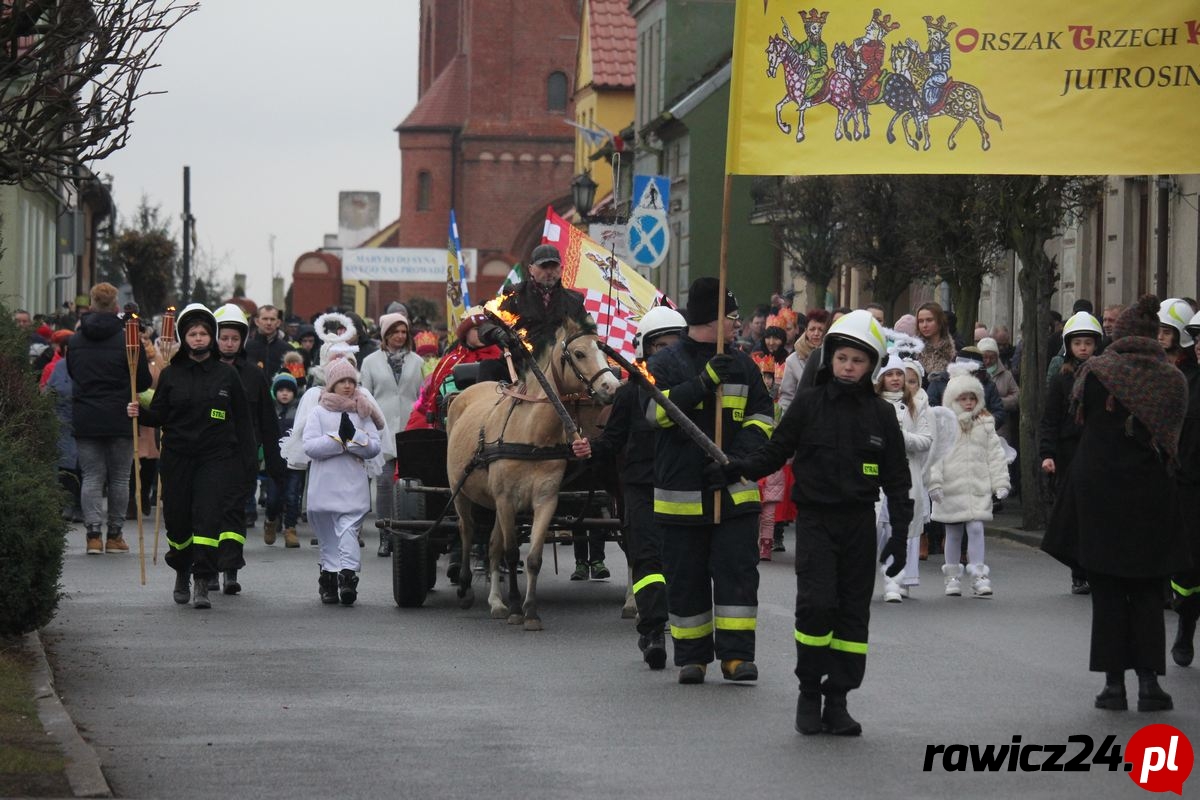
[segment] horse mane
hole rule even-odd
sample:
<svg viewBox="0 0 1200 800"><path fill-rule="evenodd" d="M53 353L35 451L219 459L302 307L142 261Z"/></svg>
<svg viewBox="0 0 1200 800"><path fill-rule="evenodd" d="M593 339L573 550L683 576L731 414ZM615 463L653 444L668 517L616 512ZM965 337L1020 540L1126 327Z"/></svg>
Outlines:
<svg viewBox="0 0 1200 800"><path fill-rule="evenodd" d="M548 364L544 363L558 342L563 341L567 338L581 332L585 334L598 334L596 322L589 315L584 323L569 316L565 316L561 324L553 328L548 325L520 329L521 337L532 346L518 366L519 373L523 376L529 370L529 363L534 362L538 363L544 372L548 372Z"/></svg>

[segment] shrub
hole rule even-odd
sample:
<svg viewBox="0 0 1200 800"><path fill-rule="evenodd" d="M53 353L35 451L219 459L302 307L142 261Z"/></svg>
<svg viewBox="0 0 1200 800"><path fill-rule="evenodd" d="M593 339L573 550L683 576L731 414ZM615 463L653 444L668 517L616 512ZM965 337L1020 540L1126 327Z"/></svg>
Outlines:
<svg viewBox="0 0 1200 800"><path fill-rule="evenodd" d="M55 613L59 596L66 526L60 514L65 500L57 478L57 421L54 414L52 398L41 395L28 361L28 337L12 321L10 311L0 302L0 637L27 633L47 624Z"/></svg>

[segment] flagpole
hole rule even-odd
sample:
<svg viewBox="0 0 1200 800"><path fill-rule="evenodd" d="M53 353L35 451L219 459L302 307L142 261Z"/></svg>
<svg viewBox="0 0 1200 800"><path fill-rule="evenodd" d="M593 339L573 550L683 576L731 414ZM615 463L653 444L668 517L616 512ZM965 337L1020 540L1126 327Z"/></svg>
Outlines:
<svg viewBox="0 0 1200 800"><path fill-rule="evenodd" d="M732 175L726 172L724 179L722 207L722 216L719 255L719 275L716 353L724 353L724 327L725 323L728 259L728 242L731 211ZM722 448L723 396L722 386L718 385L716 390L714 440L718 448ZM714 524L721 523L721 489L714 492Z"/></svg>

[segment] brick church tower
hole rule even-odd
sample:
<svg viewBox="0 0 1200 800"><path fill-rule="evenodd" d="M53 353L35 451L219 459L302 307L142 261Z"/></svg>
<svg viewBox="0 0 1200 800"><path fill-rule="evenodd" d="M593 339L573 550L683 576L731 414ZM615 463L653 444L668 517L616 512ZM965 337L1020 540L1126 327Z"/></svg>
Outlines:
<svg viewBox="0 0 1200 800"><path fill-rule="evenodd" d="M579 29L578 0L420 0L419 102L397 129L401 154L401 190L398 247L445 247L450 209L455 208L463 248L479 249L478 279L470 288L473 303L492 297L514 263L523 262L540 239L547 204L562 213L571 207L570 182L574 172L574 132L563 120L573 118L572 98ZM370 313L377 316L391 299L420 295L442 302L444 285L390 283L373 285Z"/></svg>

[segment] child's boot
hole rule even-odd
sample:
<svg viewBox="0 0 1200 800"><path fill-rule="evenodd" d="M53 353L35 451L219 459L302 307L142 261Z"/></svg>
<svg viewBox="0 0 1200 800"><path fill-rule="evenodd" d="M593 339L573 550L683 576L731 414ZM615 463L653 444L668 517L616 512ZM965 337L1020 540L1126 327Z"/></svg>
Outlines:
<svg viewBox="0 0 1200 800"><path fill-rule="evenodd" d="M960 580L963 574L963 565L955 563L953 564L943 564L942 571L945 577L945 596L961 596L962 593Z"/></svg>
<svg viewBox="0 0 1200 800"><path fill-rule="evenodd" d="M901 603L903 599L903 592L898 580L902 577L903 572L898 573L894 576L888 576L887 572L888 566L883 566L881 570L883 577L883 598L885 602L892 603Z"/></svg>
<svg viewBox="0 0 1200 800"><path fill-rule="evenodd" d="M990 570L988 566L983 564L968 564L966 568L968 574L972 576L972 592L975 597L990 597L993 592L989 576Z"/></svg>

